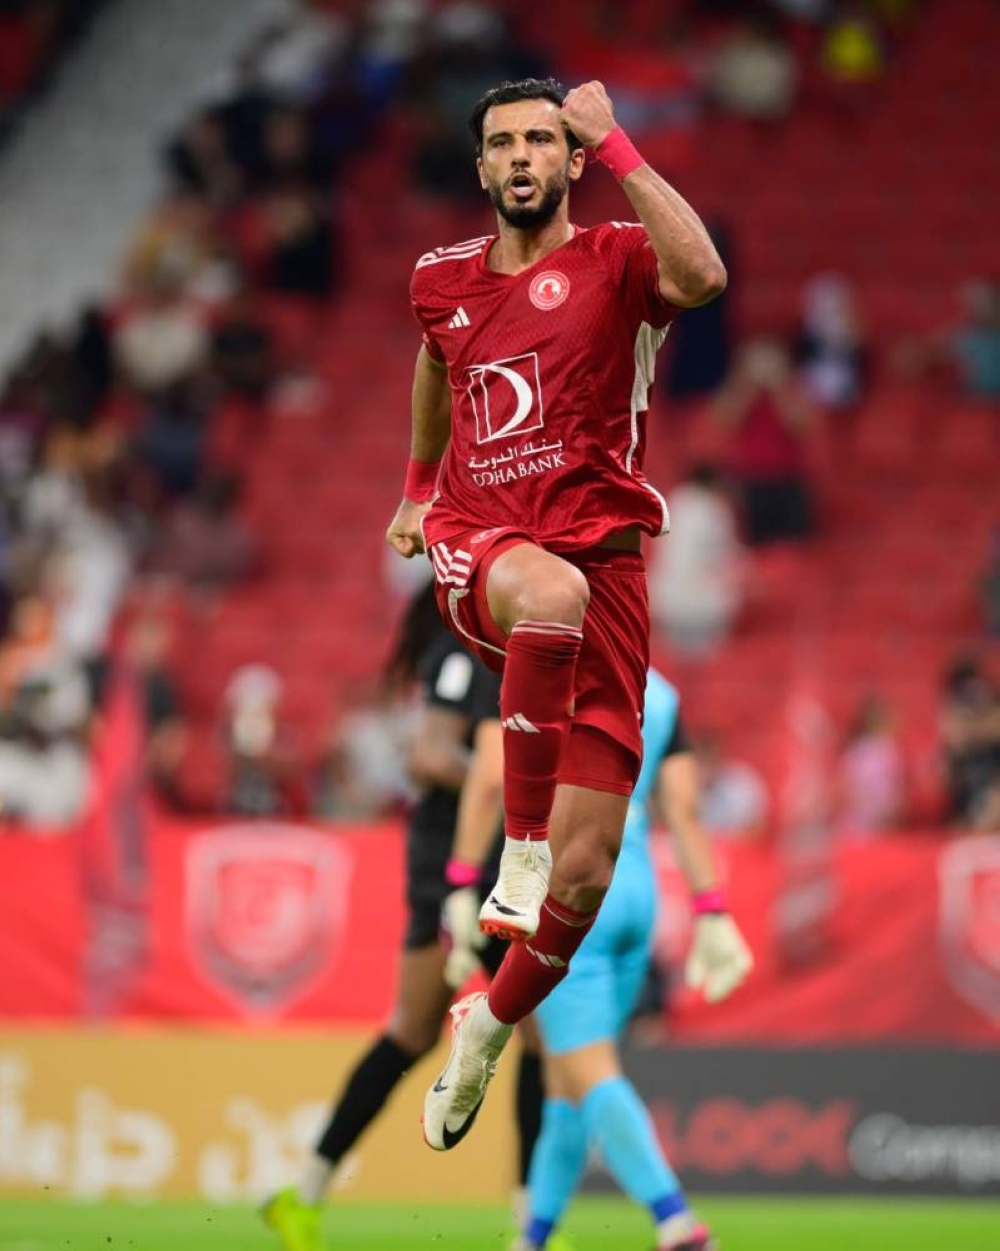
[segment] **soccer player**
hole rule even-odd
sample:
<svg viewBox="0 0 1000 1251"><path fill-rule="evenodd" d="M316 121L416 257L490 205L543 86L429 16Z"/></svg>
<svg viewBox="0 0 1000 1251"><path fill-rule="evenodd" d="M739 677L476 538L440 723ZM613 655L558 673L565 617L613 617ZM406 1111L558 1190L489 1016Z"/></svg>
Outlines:
<svg viewBox="0 0 1000 1251"><path fill-rule="evenodd" d="M429 252L417 262L410 296L424 335L413 384L411 454L402 501L386 535L403 557L427 550L436 571L440 609L451 628L492 667L504 669L501 692L506 840L497 883L482 909L481 924L490 933L515 940L487 995L469 996L455 1006L451 1056L424 1103L424 1139L438 1151L453 1148L469 1130L512 1028L556 986L594 921L611 876L642 754L640 731L648 655L648 605L640 536L668 529L665 501L643 476L644 427L655 354L676 311L712 300L725 286L725 271L700 219L682 197L647 165L617 124L603 85L590 82L567 93L554 81L527 80L493 89L478 103L471 118L480 180L497 212L497 234ZM579 229L569 219L567 190L583 173L586 148L618 179L639 221Z"/></svg>
<svg viewBox="0 0 1000 1251"><path fill-rule="evenodd" d="M423 692L423 707L410 760L411 770L424 789L408 825L406 878L409 919L404 941L396 1001L386 1030L370 1047L348 1079L297 1186L281 1191L266 1203L262 1214L287 1251L320 1251L321 1204L337 1166L380 1113L388 1097L409 1068L436 1044L455 987L464 983L478 963L495 974L506 949L497 939L449 954L440 940L441 907L449 895L451 910L462 907L464 894L478 885L479 876L466 870L449 880L449 864L461 797L468 776L488 779L499 751L499 678L479 662L441 625L431 584L410 601L388 668L389 680L404 686L419 677ZM523 1049L517 1095L522 1185L525 1180L540 1116L542 1088L538 1053ZM485 820L488 828L474 834L489 870L495 872L500 850L493 832L499 828L499 795L492 804L480 785L469 797L474 804L465 821Z"/></svg>
<svg viewBox="0 0 1000 1251"><path fill-rule="evenodd" d="M749 950L729 913L716 877L709 840L699 822L696 763L680 724L678 692L653 670L647 681L643 734L645 757L629 809L620 858L599 918L575 958L568 976L536 1010L547 1054L544 1120L530 1170L529 1219L515 1251L537 1251L552 1247L552 1234L584 1172L589 1147L595 1147L624 1191L648 1209L656 1227L656 1251L708 1251L714 1244L707 1228L693 1217L676 1177L664 1157L647 1110L620 1067L617 1046L636 1005L649 966L657 915L656 876L650 853L651 803L659 800L676 845L678 859L694 896L694 933L685 976L713 1002L724 998L742 982L753 965Z"/></svg>

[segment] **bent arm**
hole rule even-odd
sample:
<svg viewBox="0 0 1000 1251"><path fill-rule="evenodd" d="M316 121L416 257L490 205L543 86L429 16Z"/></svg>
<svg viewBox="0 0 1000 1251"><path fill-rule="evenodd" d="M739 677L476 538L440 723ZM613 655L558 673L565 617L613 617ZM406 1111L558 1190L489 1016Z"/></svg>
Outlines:
<svg viewBox="0 0 1000 1251"><path fill-rule="evenodd" d="M696 307L711 301L725 290L727 279L725 267L700 217L679 193L646 163L626 176L621 185L646 230L657 258L660 294L666 301L680 308Z"/></svg>
<svg viewBox="0 0 1000 1251"><path fill-rule="evenodd" d="M422 346L416 361L412 391L411 411L412 415L411 442L411 458L431 465L441 460L447 448L451 432L451 397L446 366L434 360Z"/></svg>

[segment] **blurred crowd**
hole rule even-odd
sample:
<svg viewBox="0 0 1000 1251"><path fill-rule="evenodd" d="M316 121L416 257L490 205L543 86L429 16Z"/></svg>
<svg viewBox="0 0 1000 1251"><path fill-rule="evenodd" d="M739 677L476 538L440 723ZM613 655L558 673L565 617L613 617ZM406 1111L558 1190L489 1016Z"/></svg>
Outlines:
<svg viewBox="0 0 1000 1251"><path fill-rule="evenodd" d="M593 3L569 27L526 4L413 0L283 3L163 148L164 195L127 247L119 294L108 305L83 309L68 333L41 332L0 384L0 812L6 820L42 829L78 818L87 803L90 751L109 674L127 669L142 688L149 779L160 800L181 811L206 801L185 791L187 728L164 586L209 606L235 584L271 574L242 501L242 466L269 419L269 403L308 363L286 353L279 322L328 304L353 275L339 233L340 198L354 161L390 116L408 128L415 194L464 200L477 193L464 126L469 102L500 79L555 71L571 81L582 72L605 79L625 126L684 144L706 112L724 111L755 129L779 126L809 93L848 118L868 105L918 7L907 0ZM706 396L724 454L693 465L670 499L674 534L655 554L650 587L656 628L678 657L696 663L723 648L754 594L753 552L773 545L806 543L820 526L804 443L820 420L849 433L876 370L863 304L848 278L830 271L815 275L802 290L799 323L769 337L739 340L724 301L680 318L664 387L677 405ZM318 760L306 751L284 710L281 678L262 659L231 674L217 720L227 762L225 790L208 801L216 810L362 820L401 810L413 797L406 766L413 694L373 683L336 717ZM948 673L942 696L942 760L951 820L1000 830L1000 690L971 658ZM875 692L857 710L839 751L831 820L840 827L876 831L906 822L910 781L892 708ZM982 276L961 286L957 314L935 334L899 343L888 368L1000 404L1000 284ZM707 823L731 837L766 833L775 808L764 778L707 728L698 734ZM0 105L26 91L31 75L12 88L10 32L54 49L89 6L46 0L0 0ZM1000 538L982 579L984 629L1000 637ZM724 223L713 224L723 253L730 251ZM726 256L738 283L739 256Z"/></svg>

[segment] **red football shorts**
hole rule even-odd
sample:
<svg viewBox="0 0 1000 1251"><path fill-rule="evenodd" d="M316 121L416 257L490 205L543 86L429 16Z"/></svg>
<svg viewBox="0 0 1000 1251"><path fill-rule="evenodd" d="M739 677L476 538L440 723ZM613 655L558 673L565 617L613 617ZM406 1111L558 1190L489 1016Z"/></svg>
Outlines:
<svg viewBox="0 0 1000 1251"><path fill-rule="evenodd" d="M576 673L573 722L558 774L559 782L630 796L640 769L642 757L641 724L649 654L649 611L644 560L640 554L604 548L591 548L581 552L559 555L582 571L590 586L590 601L584 622L583 641ZM503 527L482 531L470 531L432 546L429 553L435 573L437 601L445 623L488 667L499 672L504 665L506 638L489 613L486 590L489 569L502 552L533 539L516 529Z"/></svg>

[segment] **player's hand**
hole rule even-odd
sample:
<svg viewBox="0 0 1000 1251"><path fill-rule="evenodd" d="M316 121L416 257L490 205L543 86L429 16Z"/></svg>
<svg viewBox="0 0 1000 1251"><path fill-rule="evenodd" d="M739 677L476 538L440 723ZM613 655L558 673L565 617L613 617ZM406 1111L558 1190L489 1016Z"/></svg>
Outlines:
<svg viewBox="0 0 1000 1251"><path fill-rule="evenodd" d="M713 913L696 916L691 948L685 967L685 978L690 988L702 990L707 1001L713 1003L721 1001L741 985L753 968L753 957L735 921L726 913Z"/></svg>
<svg viewBox="0 0 1000 1251"><path fill-rule="evenodd" d="M479 915L481 904L478 891L470 886L453 890L446 898L442 910L441 924L446 943L450 944L445 969L445 979L448 985L456 990L460 989L480 967L478 955L489 939L479 930Z"/></svg>
<svg viewBox="0 0 1000 1251"><path fill-rule="evenodd" d="M386 542L407 559L425 551L420 522L430 507L430 503L417 503L403 498L386 533Z"/></svg>
<svg viewBox="0 0 1000 1251"><path fill-rule="evenodd" d="M564 127L573 132L584 145L591 148L597 147L616 126L612 103L602 83L598 81L591 81L569 91L560 110L560 121Z"/></svg>

